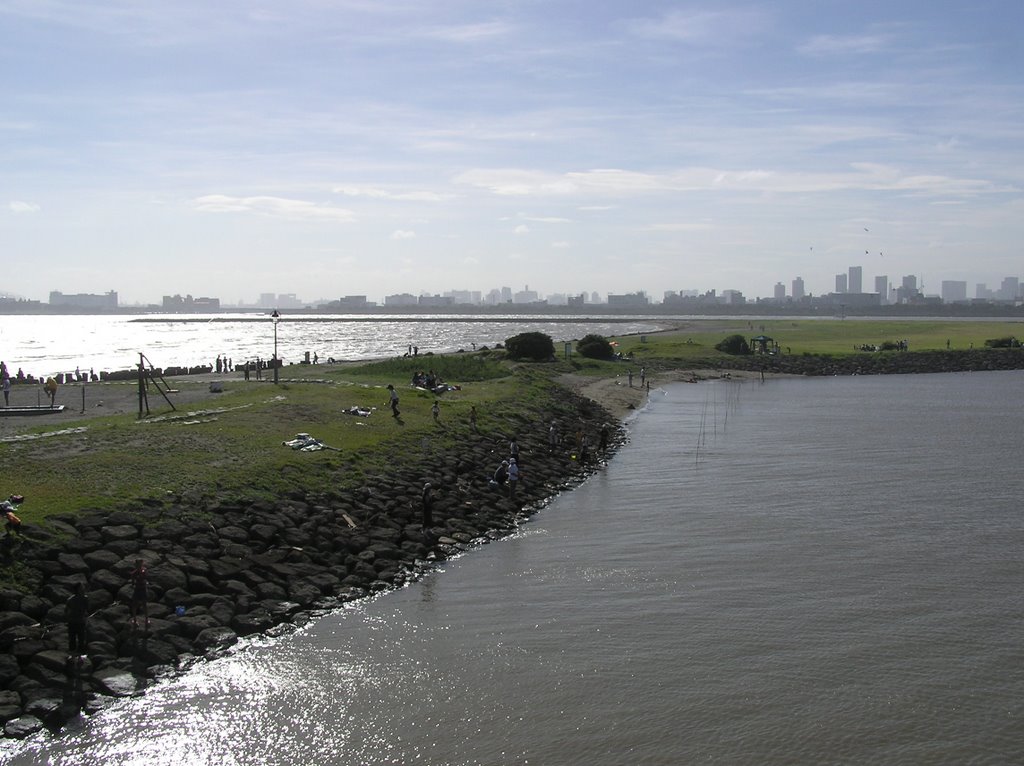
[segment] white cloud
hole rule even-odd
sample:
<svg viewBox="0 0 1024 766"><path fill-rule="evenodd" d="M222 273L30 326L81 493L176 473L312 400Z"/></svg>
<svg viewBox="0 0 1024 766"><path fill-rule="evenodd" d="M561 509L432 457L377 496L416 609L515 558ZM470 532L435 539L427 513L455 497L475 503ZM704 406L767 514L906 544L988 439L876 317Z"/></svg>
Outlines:
<svg viewBox="0 0 1024 766"><path fill-rule="evenodd" d="M269 196L237 197L225 195L207 195L194 200L195 208L201 212L218 213L252 213L260 215L296 220L318 220L348 222L354 220L354 214L351 210L322 205L306 201Z"/></svg>
<svg viewBox="0 0 1024 766"><path fill-rule="evenodd" d="M425 37L449 42L464 43L471 43L506 36L516 28L511 25L499 21L444 26L436 26L423 29L420 34Z"/></svg>
<svg viewBox="0 0 1024 766"><path fill-rule="evenodd" d="M571 247L571 243L567 241L555 241L551 243L551 247L555 249L567 249Z"/></svg>
<svg viewBox="0 0 1024 766"><path fill-rule="evenodd" d="M372 199L403 201L430 202L442 202L454 199L455 195L427 191L391 192L383 189L375 188L351 187L336 187L332 191L337 194L353 197L364 197Z"/></svg>
<svg viewBox="0 0 1024 766"><path fill-rule="evenodd" d="M751 10L728 10L724 11L704 11L698 12L672 11L659 18L651 18L639 19L629 22L628 29L637 36L647 38L662 39L693 44L720 44L725 40L755 33L765 26L766 18L762 12Z"/></svg>
<svg viewBox="0 0 1024 766"><path fill-rule="evenodd" d="M798 52L812 56L857 55L877 53L888 47L890 41L888 37L883 35L816 35L797 48Z"/></svg>
<svg viewBox="0 0 1024 766"><path fill-rule="evenodd" d="M401 240L414 239L416 236L416 232L409 230L395 230L390 237L393 240Z"/></svg>
<svg viewBox="0 0 1024 766"><path fill-rule="evenodd" d="M642 194L659 194L702 191L775 193L800 193L849 190L896 191L930 194L970 195L1014 191L1012 186L983 179L960 178L936 174L910 174L897 167L878 163L851 163L846 171L826 172L806 172L755 168L739 170L692 167L663 173L645 173L621 170L599 169L558 174L518 170L471 170L459 176L457 182L482 188L498 195L534 196L538 197L565 196L622 198Z"/></svg>
<svg viewBox="0 0 1024 766"><path fill-rule="evenodd" d="M39 205L18 200L14 200L9 203L9 209L16 214L31 214L39 212L41 209Z"/></svg>
<svg viewBox="0 0 1024 766"><path fill-rule="evenodd" d="M559 217L538 217L524 216L524 220L540 223L551 223L555 224L562 223L570 223L571 219Z"/></svg>
<svg viewBox="0 0 1024 766"><path fill-rule="evenodd" d="M514 229L514 233L518 235L523 235L528 233L532 230L526 224L521 224Z"/></svg>
<svg viewBox="0 0 1024 766"><path fill-rule="evenodd" d="M654 224L649 227L650 230L659 231L701 231L708 230L713 228L712 224L706 223L665 223L661 224Z"/></svg>

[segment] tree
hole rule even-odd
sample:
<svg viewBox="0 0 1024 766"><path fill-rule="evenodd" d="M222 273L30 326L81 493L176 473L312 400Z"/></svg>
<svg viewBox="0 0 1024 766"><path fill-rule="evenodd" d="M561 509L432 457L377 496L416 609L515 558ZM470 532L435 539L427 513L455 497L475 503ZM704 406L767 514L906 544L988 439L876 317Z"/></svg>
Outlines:
<svg viewBox="0 0 1024 766"><path fill-rule="evenodd" d="M505 345L509 358L517 360L547 361L553 358L555 353L553 341L550 336L539 332L526 332L506 339Z"/></svg>
<svg viewBox="0 0 1024 766"><path fill-rule="evenodd" d="M609 360L614 358L614 350L609 341L603 336L596 334L589 334L580 339L576 344L576 349L579 354L588 358Z"/></svg>
<svg viewBox="0 0 1024 766"><path fill-rule="evenodd" d="M727 337L715 345L715 349L727 354L736 355L747 355L751 353L749 345L746 339L740 334L734 334Z"/></svg>

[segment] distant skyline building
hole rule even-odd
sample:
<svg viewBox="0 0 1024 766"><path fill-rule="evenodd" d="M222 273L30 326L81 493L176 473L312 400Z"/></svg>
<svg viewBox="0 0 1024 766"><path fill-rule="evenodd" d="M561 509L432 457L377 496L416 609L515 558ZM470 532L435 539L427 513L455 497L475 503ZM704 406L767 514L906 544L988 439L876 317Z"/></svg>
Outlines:
<svg viewBox="0 0 1024 766"><path fill-rule="evenodd" d="M997 292L996 299L1002 301L1008 301L1012 302L1017 300L1020 295L1020 286L1018 277L1007 277L1002 280L1001 286Z"/></svg>
<svg viewBox="0 0 1024 766"><path fill-rule="evenodd" d="M848 285L848 275L844 273L840 273L835 276L835 293L842 294L849 292Z"/></svg>
<svg viewBox="0 0 1024 766"><path fill-rule="evenodd" d="M889 303L889 297L888 279L887 275L875 276L874 283L874 291L879 294L881 306Z"/></svg>
<svg viewBox="0 0 1024 766"><path fill-rule="evenodd" d="M774 299L780 301L784 300L786 296L786 290L785 285L781 282L777 282L774 288Z"/></svg>
<svg viewBox="0 0 1024 766"><path fill-rule="evenodd" d="M608 307L633 307L648 306L650 302L644 291L637 291L639 292L627 294L608 294Z"/></svg>
<svg viewBox="0 0 1024 766"><path fill-rule="evenodd" d="M51 291L48 303L52 306L62 306L84 308L107 309L118 309L118 292L110 291L104 294L64 294L59 291Z"/></svg>
<svg viewBox="0 0 1024 766"><path fill-rule="evenodd" d="M537 292L529 289L528 285L525 285L523 290L516 292L512 297L512 302L515 304L526 304L538 302L540 298Z"/></svg>
<svg viewBox="0 0 1024 766"><path fill-rule="evenodd" d="M847 292L852 293L863 293L862 266L850 266L848 269L848 277Z"/></svg>
<svg viewBox="0 0 1024 766"><path fill-rule="evenodd" d="M799 276L792 281L791 290L791 295L794 301L802 300L805 296L805 287L803 278Z"/></svg>
<svg viewBox="0 0 1024 766"><path fill-rule="evenodd" d="M941 298L944 303L965 302L967 299L967 281L945 280L941 282Z"/></svg>
<svg viewBox="0 0 1024 766"><path fill-rule="evenodd" d="M162 307L165 311L174 312L186 312L201 313L213 311L218 311L220 308L220 300L217 298L203 297L195 298L190 294L183 297L179 294L171 296L163 296L162 301Z"/></svg>
<svg viewBox="0 0 1024 766"><path fill-rule="evenodd" d="M407 293L384 296L384 306L400 307L405 306L414 306L418 305L418 300L417 296Z"/></svg>

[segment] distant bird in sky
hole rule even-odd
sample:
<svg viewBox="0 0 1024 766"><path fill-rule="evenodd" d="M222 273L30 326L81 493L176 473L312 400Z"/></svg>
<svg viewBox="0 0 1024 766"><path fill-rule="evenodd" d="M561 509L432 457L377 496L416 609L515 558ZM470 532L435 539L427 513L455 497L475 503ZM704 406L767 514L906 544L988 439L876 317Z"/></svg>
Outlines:
<svg viewBox="0 0 1024 766"><path fill-rule="evenodd" d="M869 230L869 229L865 227L864 230L866 232L870 231Z"/></svg>

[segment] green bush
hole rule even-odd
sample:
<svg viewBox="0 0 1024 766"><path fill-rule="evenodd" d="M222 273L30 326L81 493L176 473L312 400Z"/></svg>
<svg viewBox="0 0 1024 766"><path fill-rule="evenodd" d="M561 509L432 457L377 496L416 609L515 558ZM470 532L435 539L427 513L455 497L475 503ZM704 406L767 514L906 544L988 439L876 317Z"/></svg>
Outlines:
<svg viewBox="0 0 1024 766"><path fill-rule="evenodd" d="M724 353L734 355L747 355L751 353L749 345L746 339L741 334L734 334L727 337L715 345L715 349Z"/></svg>
<svg viewBox="0 0 1024 766"><path fill-rule="evenodd" d="M1005 338L987 339L984 343L985 347L992 348L1011 348L1019 346L1021 344L1013 337L1003 337Z"/></svg>
<svg viewBox="0 0 1024 766"><path fill-rule="evenodd" d="M550 336L540 332L527 332L508 338L505 343L509 358L515 360L548 361L554 358L555 351L553 342Z"/></svg>
<svg viewBox="0 0 1024 766"><path fill-rule="evenodd" d="M614 350L609 341L603 336L596 334L589 334L580 339L576 344L576 349L579 354L588 358L609 360L614 358Z"/></svg>

